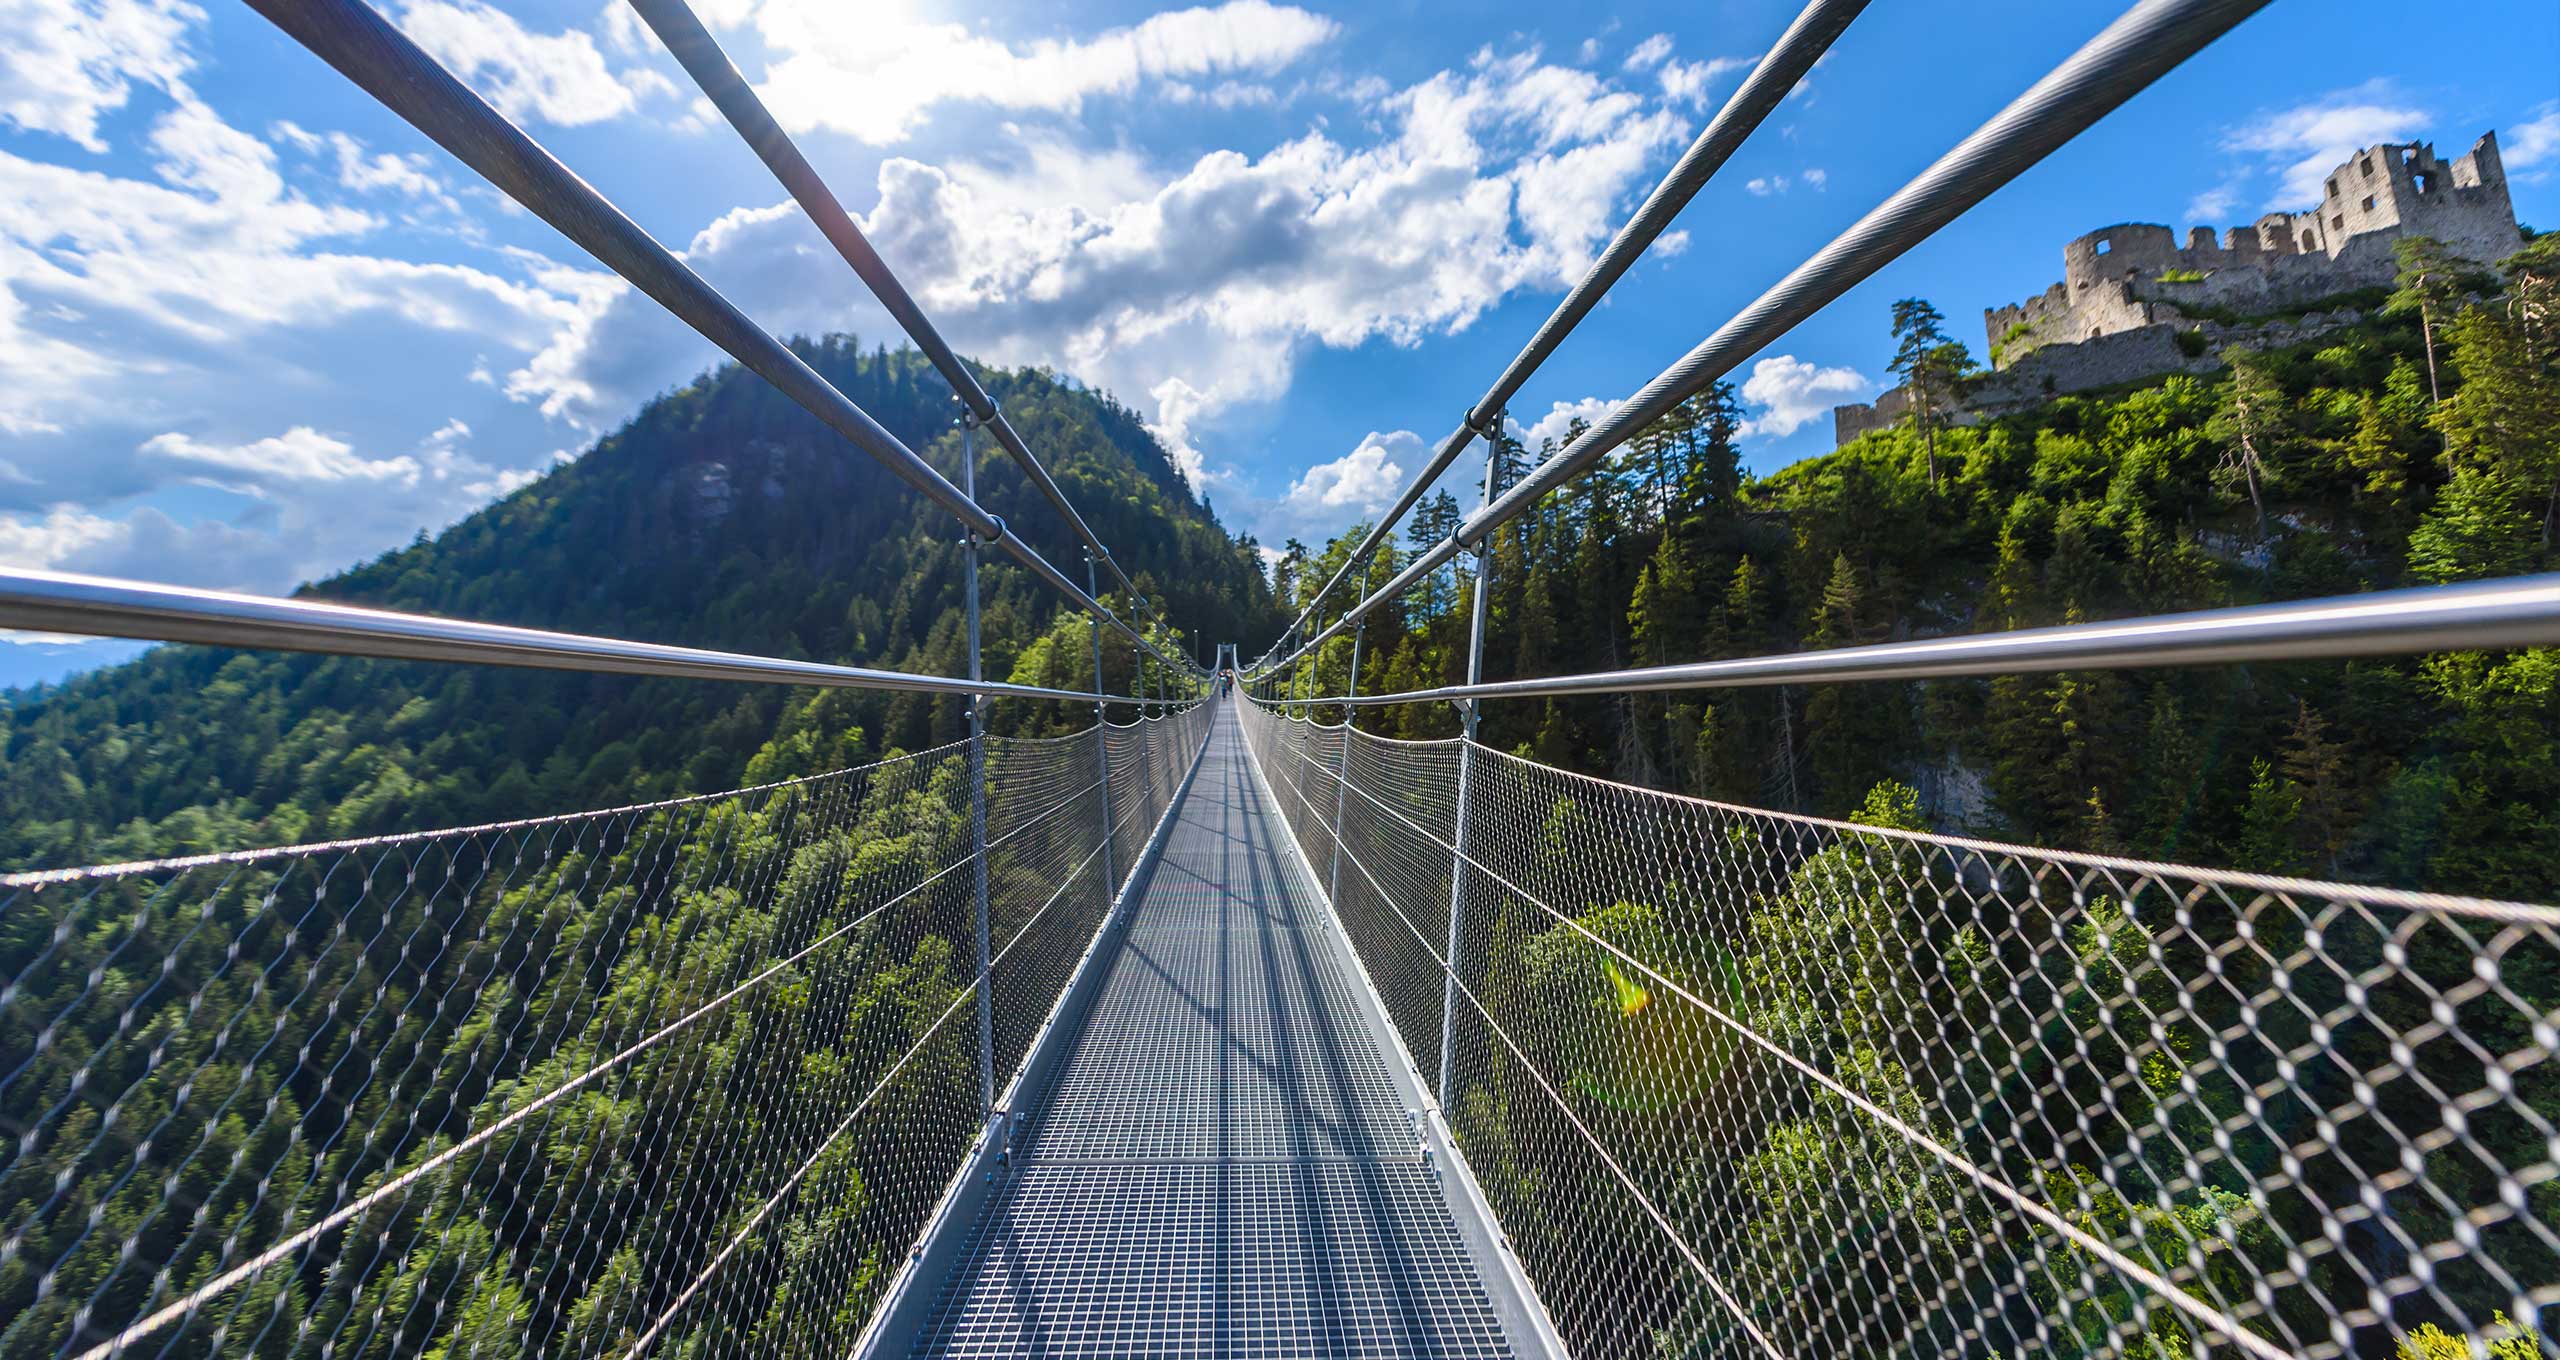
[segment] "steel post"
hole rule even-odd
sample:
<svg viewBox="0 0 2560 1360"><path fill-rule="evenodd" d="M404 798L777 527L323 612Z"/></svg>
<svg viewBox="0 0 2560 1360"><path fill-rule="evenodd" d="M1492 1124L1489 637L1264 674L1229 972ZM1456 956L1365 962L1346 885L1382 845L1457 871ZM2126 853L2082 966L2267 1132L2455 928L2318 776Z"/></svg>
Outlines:
<svg viewBox="0 0 2560 1360"><path fill-rule="evenodd" d="M990 937L986 786L985 699L974 695L969 704L969 758L978 1034L982 1115L993 1117L995 1080L992 1034L992 970ZM968 675L973 684L982 679L981 617L979 582L979 541L964 525L964 589ZM960 419L962 438L961 481L963 495L974 501L974 414Z"/></svg>
<svg viewBox="0 0 2560 1360"><path fill-rule="evenodd" d="M1111 798L1107 716L1103 696L1106 692L1103 675L1103 657L1098 620L1088 618L1094 667L1096 728L1102 833L1100 853L1107 908L1116 895L1119 883L1113 865L1112 838L1116 829ZM1097 578L1093 556L1089 551L1086 555L1089 594Z"/></svg>
<svg viewBox="0 0 2560 1360"><path fill-rule="evenodd" d="M1444 1004L1438 1092L1444 1111L1451 1099L1455 1007L1463 921L1466 862L1470 822L1469 807L1479 704L1469 700L1460 704L1462 727L1453 836L1454 845L1444 972ZM1481 682L1492 538L1490 534L1478 544L1467 657L1467 684ZM1490 505L1498 492L1497 479L1505 413L1497 413L1490 431L1482 503Z"/></svg>
<svg viewBox="0 0 2560 1360"><path fill-rule="evenodd" d="M1338 905L1340 869L1344 854L1342 840L1348 793L1348 762L1356 731L1352 724L1353 709L1345 704L1342 746L1337 765L1337 802L1332 829L1333 857L1329 872L1328 900ZM1365 630L1365 623L1354 631L1347 692L1357 694L1358 669Z"/></svg>

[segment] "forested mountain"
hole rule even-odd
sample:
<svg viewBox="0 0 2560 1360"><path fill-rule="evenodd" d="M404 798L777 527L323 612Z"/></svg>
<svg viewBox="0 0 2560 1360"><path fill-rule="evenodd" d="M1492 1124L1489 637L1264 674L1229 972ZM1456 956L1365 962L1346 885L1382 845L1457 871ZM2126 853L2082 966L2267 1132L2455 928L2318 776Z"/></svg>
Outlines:
<svg viewBox="0 0 2560 1360"><path fill-rule="evenodd" d="M1735 446L1741 415L1727 388L1694 399L1611 460L1497 534L1486 678L1542 675L2121 617L2551 570L2560 497L2560 239L2543 237L2489 276L2413 270L2382 315L2318 343L2278 353L2229 352L2226 371L2075 397L1969 427L1907 424L1759 478L1742 476ZM2051 845L2547 901L2560 891L2560 651L2518 653L1488 703L1481 736L1546 762L1725 800L1840 816L1888 779L1918 786L1932 824ZM1370 621L1360 687L1369 693L1461 679L1470 585L1449 570ZM1277 585L1299 602L1340 565L1358 531L1312 555L1293 542ZM1456 716L1442 705L1363 710L1362 724L1392 736L1448 735ZM1416 545L1444 538L1460 507L1444 495L1418 512ZM1318 691L1338 693L1351 646L1329 643ZM1940 350L1924 368L1955 374L1965 362ZM1510 446L1508 485L1532 454Z"/></svg>
<svg viewBox="0 0 2560 1360"><path fill-rule="evenodd" d="M808 772L959 736L966 716L951 700L170 647L55 687L9 696L0 760L0 865L46 866L486 821L730 786L744 777ZM488 621L947 675L964 674L959 532L951 520L753 375L726 366L656 401L589 452L446 531L306 589L313 597ZM1151 601L1149 616L1217 638L1268 635L1278 624L1252 542L1229 538L1130 410L1041 372L988 370L985 384ZM955 480L960 447L949 390L917 352L870 349L844 337L797 346L804 359ZM985 664L999 679L1046 629L1073 637L1080 685L1092 677L1082 618L1061 619L1055 594L993 553L985 577ZM980 499L1072 576L1082 575L1076 541L989 437L977 440ZM1000 714L999 731L1085 724L1090 713L1030 703ZM1131 683L1132 649L1121 643L1105 659L1115 689Z"/></svg>

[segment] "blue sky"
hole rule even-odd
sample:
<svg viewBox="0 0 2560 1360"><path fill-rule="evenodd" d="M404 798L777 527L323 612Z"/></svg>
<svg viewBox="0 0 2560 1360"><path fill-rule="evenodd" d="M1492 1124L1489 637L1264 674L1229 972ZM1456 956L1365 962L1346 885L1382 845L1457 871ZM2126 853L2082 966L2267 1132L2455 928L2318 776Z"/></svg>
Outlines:
<svg viewBox="0 0 2560 1360"><path fill-rule="evenodd" d="M1112 391L1155 423L1232 526L1316 541L1380 504L1469 405L1794 11L1762 0L1616 6L1218 3L1195 7L697 0L705 17L959 348L998 362L1048 364ZM239 4L171 0L0 0L0 562L276 593L442 525L579 450L714 353ZM2560 228L2560 9L2540 0L2436 7L2283 0L1737 372L1753 416L1748 458L1766 469L1829 447L1828 407L1880 387L1891 298L1932 297L1978 350L1980 309L2029 296L2059 276L2061 241L2114 221L2230 224L2311 201L2304 187L2357 144L2425 137L2450 156L2497 129L2523 221ZM2114 5L1991 3L1952 8L1879 0L1513 407L1540 431L1630 392L2104 26ZM387 14L776 332L895 334L852 277L618 2L379 0ZM50 677L131 649L19 635L0 647L0 684Z"/></svg>

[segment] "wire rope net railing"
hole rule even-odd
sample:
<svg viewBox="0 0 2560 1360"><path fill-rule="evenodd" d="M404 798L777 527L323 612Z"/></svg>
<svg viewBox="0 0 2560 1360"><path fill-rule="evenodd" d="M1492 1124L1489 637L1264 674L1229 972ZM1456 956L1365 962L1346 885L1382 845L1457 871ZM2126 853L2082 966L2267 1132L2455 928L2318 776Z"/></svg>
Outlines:
<svg viewBox="0 0 2560 1360"><path fill-rule="evenodd" d="M9 876L0 895L0 1356L844 1354L983 1129L966 741L805 779L630 808L447 831ZM1102 871L1105 831L1131 852L1110 860L1124 876L1206 734L1206 708L1047 739L986 738L988 915L997 1086L1019 1065L1117 891ZM1106 829L1097 743L1109 743L1115 797Z"/></svg>
<svg viewBox="0 0 2560 1360"><path fill-rule="evenodd" d="M1453 833L1461 742L1391 742L1243 704L1246 735L1319 875L1339 843L1336 910L1406 1045L1427 1076L1439 1062L1443 977L1455 977L1445 1118L1561 1331L1577 1355L2537 1356L2536 1314L2560 1303L2560 909L2119 860L1923 834L1910 807L1871 806L1872 825L1770 813L1627 787L1474 747L1464 856Z"/></svg>

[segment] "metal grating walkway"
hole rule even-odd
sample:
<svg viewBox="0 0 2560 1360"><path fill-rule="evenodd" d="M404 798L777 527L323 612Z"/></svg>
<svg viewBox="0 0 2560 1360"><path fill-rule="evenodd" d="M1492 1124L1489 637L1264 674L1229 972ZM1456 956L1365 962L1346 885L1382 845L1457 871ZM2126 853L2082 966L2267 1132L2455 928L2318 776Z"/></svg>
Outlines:
<svg viewBox="0 0 2560 1360"><path fill-rule="evenodd" d="M1096 956L1098 991L1065 1045L1049 1090L1031 1099L1013 1168L970 1229L958 1266L943 1284L918 1353L937 1356L1508 1356L1513 1354L1376 1036L1364 1020L1327 914L1250 767L1232 709L1226 709L1169 833L1160 862L1117 936Z"/></svg>

